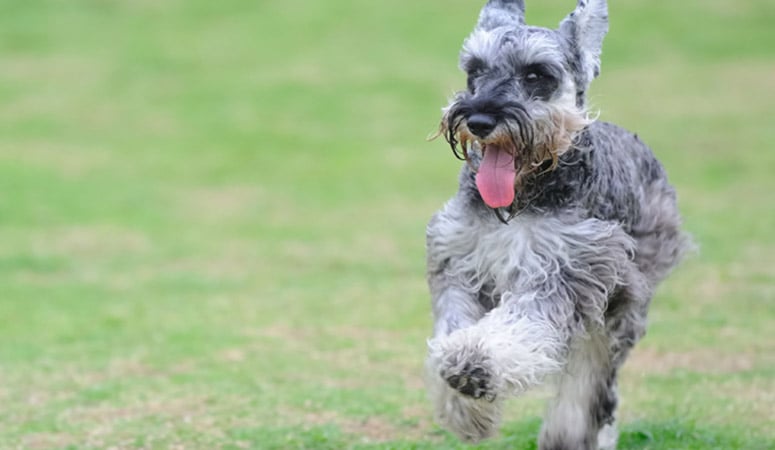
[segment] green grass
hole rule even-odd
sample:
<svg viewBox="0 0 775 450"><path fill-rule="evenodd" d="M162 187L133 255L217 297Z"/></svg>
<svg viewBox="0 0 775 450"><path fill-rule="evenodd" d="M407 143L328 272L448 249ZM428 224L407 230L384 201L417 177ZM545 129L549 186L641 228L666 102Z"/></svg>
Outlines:
<svg viewBox="0 0 775 450"><path fill-rule="evenodd" d="M465 448L433 424L421 380L425 341L430 329L429 301L424 281L424 225L454 191L459 164L442 141L425 142L449 93L464 86L454 60L482 2L456 0L415 2L285 1L0 0L0 329L0 448L405 449ZM775 6L770 0L653 2L611 2L611 30L604 49L603 72L591 95L602 116L637 131L662 159L679 193L687 228L703 248L663 285L654 301L650 329L621 378L622 449L775 449L775 342L771 331L775 317L775 210L773 206L775 143ZM545 394L512 401L501 437L479 447L533 449ZM530 22L553 26L571 9L573 1L528 1Z"/></svg>

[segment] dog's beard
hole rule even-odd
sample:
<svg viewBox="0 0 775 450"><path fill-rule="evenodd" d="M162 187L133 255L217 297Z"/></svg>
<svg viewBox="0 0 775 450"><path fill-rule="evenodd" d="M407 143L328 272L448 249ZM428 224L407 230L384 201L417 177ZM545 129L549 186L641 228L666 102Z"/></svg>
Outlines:
<svg viewBox="0 0 775 450"><path fill-rule="evenodd" d="M561 156L571 148L578 133L593 121L585 111L574 105L539 103L531 105L530 112L521 104L511 104L503 106L498 113L501 120L491 135L482 140L472 134L466 126L465 119L472 113L463 102L455 102L446 109L438 134L444 136L459 159L471 162L471 151L478 149L483 157L478 168L487 172L477 174L477 187L486 203L494 209L512 205L516 193L530 176L555 169ZM503 185L512 180L513 187ZM502 166L513 163L513 168ZM499 153L488 155L488 151Z"/></svg>

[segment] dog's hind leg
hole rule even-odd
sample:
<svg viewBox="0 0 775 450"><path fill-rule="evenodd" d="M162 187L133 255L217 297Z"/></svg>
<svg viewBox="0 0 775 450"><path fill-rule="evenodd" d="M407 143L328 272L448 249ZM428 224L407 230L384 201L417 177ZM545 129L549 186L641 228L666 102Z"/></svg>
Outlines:
<svg viewBox="0 0 775 450"><path fill-rule="evenodd" d="M617 289L609 300L605 314L605 327L575 339L570 352L567 366L559 380L557 397L550 403L539 441L541 450L575 449L588 450L615 450L618 437L615 420L615 411L618 403L617 384L617 372L631 349L645 332L646 314L651 295L645 276L631 264L630 270L626 272L624 285Z"/></svg>
<svg viewBox="0 0 775 450"><path fill-rule="evenodd" d="M559 379L557 396L550 402L539 440L539 450L598 450L598 437L603 427L607 427L604 436L608 442L608 448L615 448L616 437L613 419L613 411L616 405L615 372L611 370L608 345L606 338L597 333L574 339L566 367Z"/></svg>

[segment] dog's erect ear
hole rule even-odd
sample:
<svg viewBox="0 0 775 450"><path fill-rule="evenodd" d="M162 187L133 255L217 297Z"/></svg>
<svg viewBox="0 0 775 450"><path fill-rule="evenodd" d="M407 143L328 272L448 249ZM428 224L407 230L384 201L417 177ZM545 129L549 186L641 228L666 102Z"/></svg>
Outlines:
<svg viewBox="0 0 775 450"><path fill-rule="evenodd" d="M608 13L606 0L579 0L576 9L561 22L559 31L567 38L574 49L574 53L580 58L579 64L584 76L583 80L584 84L588 84L600 73L600 57L603 40L608 30Z"/></svg>
<svg viewBox="0 0 775 450"><path fill-rule="evenodd" d="M481 10L477 27L478 29L489 30L503 26L507 26L515 28L524 24L525 7L524 0L489 0L487 4Z"/></svg>

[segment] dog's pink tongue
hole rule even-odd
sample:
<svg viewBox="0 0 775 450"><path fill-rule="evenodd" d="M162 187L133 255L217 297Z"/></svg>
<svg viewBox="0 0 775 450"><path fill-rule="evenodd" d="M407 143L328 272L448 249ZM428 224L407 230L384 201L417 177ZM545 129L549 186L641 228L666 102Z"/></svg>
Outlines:
<svg viewBox="0 0 775 450"><path fill-rule="evenodd" d="M516 174L513 155L501 147L494 145L487 145L476 178L476 185L483 199L488 206L494 208L510 206L513 202L515 195L514 183Z"/></svg>

